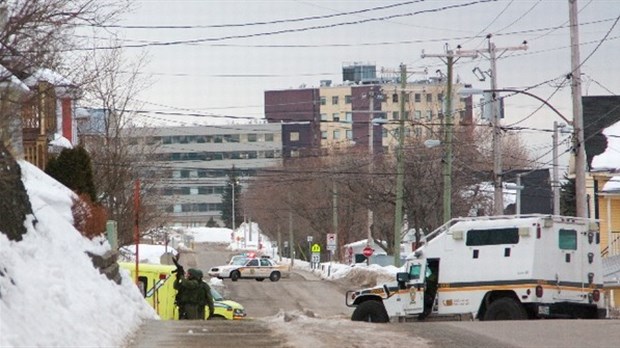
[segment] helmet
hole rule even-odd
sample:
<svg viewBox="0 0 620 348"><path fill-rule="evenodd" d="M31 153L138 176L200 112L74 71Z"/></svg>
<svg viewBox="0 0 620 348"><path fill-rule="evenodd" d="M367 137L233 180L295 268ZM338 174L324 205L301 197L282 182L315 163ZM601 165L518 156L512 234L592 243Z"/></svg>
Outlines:
<svg viewBox="0 0 620 348"><path fill-rule="evenodd" d="M198 269L197 269L192 268L188 270L188 274L193 277L197 279L202 279L203 275L202 271Z"/></svg>

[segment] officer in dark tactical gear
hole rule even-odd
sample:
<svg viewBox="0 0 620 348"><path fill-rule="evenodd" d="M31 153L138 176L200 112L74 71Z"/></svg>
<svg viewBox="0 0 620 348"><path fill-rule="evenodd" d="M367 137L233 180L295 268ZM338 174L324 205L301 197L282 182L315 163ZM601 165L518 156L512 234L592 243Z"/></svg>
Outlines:
<svg viewBox="0 0 620 348"><path fill-rule="evenodd" d="M205 306L208 306L209 310L209 314L208 318L209 320L213 318L214 310L214 304L210 286L203 280L203 273L199 270L198 270L200 277L199 276L200 286L200 293L199 298L201 301L198 307L198 319L205 319Z"/></svg>
<svg viewBox="0 0 620 348"><path fill-rule="evenodd" d="M177 305L179 308L179 319L187 319L191 320L200 319L204 319L204 309L203 300L200 298L203 293L201 282L202 272L199 270L193 268L188 270L187 276L184 276L183 272L178 271L173 286L178 292L176 299ZM199 306L203 306L203 317L199 318Z"/></svg>

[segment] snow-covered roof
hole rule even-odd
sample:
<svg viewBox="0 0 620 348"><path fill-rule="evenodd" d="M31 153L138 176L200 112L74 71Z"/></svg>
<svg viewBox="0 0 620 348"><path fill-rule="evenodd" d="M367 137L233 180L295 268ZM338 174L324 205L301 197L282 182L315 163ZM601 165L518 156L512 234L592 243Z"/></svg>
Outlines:
<svg viewBox="0 0 620 348"><path fill-rule="evenodd" d="M48 143L50 144L50 145L64 148L71 149L73 148L73 146L69 140L63 136L57 133L54 134L54 139Z"/></svg>
<svg viewBox="0 0 620 348"><path fill-rule="evenodd" d="M43 68L36 71L30 76L23 81L28 86L33 87L40 81L44 81L49 83L55 86L72 86L75 84L63 76L56 72L46 68Z"/></svg>
<svg viewBox="0 0 620 348"><path fill-rule="evenodd" d="M604 153L594 157L592 161L592 170L601 169L620 169L620 121L603 130L603 134L607 137L607 147Z"/></svg>
<svg viewBox="0 0 620 348"><path fill-rule="evenodd" d="M620 194L620 175L616 175L616 176L611 177L609 181L606 182L601 191L609 193L610 192L619 192Z"/></svg>
<svg viewBox="0 0 620 348"><path fill-rule="evenodd" d="M15 88L24 92L31 91L26 84L25 84L5 68L4 66L0 65L0 76L2 81L0 83L0 88L4 88L9 87Z"/></svg>

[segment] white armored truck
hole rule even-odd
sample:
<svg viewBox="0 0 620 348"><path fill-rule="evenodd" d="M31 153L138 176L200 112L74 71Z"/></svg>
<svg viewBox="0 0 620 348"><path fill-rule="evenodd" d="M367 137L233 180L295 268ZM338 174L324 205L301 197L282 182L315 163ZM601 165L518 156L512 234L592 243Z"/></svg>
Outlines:
<svg viewBox="0 0 620 348"><path fill-rule="evenodd" d="M497 216L453 219L427 236L427 241L406 259L403 272L398 273L394 283L346 293L346 305L355 308L351 320L360 321L381 322L415 320L437 318L493 320L520 320L538 318L604 318L606 314L602 289L603 284L598 223L588 219L545 215Z"/></svg>

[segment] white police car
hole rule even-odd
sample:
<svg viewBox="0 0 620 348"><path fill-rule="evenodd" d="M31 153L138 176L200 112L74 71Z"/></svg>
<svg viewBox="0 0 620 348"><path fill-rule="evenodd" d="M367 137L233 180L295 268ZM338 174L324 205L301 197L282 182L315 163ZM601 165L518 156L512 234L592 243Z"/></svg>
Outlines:
<svg viewBox="0 0 620 348"><path fill-rule="evenodd" d="M237 258L232 260L230 264L211 268L208 272L209 276L221 279L229 278L233 281L244 278L256 279L258 281L262 281L267 278L274 282L278 281L282 276L288 276L288 267L276 264L272 259L260 257L262 258Z"/></svg>

